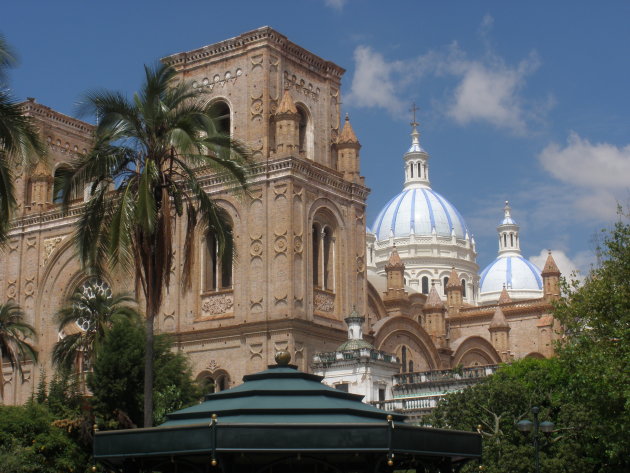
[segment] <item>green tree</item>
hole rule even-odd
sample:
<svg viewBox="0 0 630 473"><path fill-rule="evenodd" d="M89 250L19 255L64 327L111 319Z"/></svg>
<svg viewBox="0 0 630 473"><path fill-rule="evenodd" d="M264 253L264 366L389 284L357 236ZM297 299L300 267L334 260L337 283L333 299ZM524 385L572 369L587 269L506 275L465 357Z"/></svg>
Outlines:
<svg viewBox="0 0 630 473"><path fill-rule="evenodd" d="M58 311L55 317L60 331L64 330L65 336L54 345L53 352L53 364L68 370L75 368L80 364L83 368L92 364L95 350L114 320L121 317L126 318L139 318L140 316L135 307L135 299L128 294L118 294L114 295L102 290L101 286L91 280L87 285L77 288L68 300L66 305Z"/></svg>
<svg viewBox="0 0 630 473"><path fill-rule="evenodd" d="M0 406L0 472L5 473L30 473L89 472L90 460L89 448L81 447L72 437L68 428L63 428L56 423L55 417L45 405L32 402L22 406Z"/></svg>
<svg viewBox="0 0 630 473"><path fill-rule="evenodd" d="M93 394L91 402L100 424L106 428L128 428L141 424L143 408L143 382L144 373L142 368L145 346L145 334L142 326L133 320L120 319L116 321L106 335L98 350L92 373L88 377L88 384ZM199 389L192 380L190 367L188 361L183 354L172 351L172 341L167 335L157 335L155 339L154 377L155 381L153 391L155 398L154 423L162 422L166 413L196 402L199 397Z"/></svg>
<svg viewBox="0 0 630 473"><path fill-rule="evenodd" d="M34 362L37 361L37 352L30 343L36 339L36 334L34 328L23 320L24 314L21 308L15 302L10 301L5 304L0 304L0 366L5 360L9 361L13 371L23 376L22 364L29 359ZM3 387L4 383L0 382L0 395L3 395Z"/></svg>
<svg viewBox="0 0 630 473"><path fill-rule="evenodd" d="M630 224L620 208L619 219L611 230L604 232L600 254L600 264L588 275L583 284L565 285L565 297L556 305L554 314L563 324L566 330L565 339L558 352L565 370L571 374L566 387L573 403L581 406L586 418L582 427L588 454L597 461L597 471L630 471Z"/></svg>
<svg viewBox="0 0 630 473"><path fill-rule="evenodd" d="M8 69L16 64L16 56L2 35L0 35L0 245L6 241L9 224L15 205L15 195L13 170L17 162L32 162L36 156L44 155L44 148L40 140L36 129L29 118L23 115L20 104L13 99L6 82Z"/></svg>
<svg viewBox="0 0 630 473"><path fill-rule="evenodd" d="M241 186L245 185L248 153L244 147L226 135L218 132L220 123L214 119L211 105L203 99L203 92L177 79L177 73L170 67L160 65L154 68L145 67L145 83L131 102L120 93L97 92L89 93L81 111L99 116L94 148L75 162L61 178L64 204L68 207L72 193L90 185L90 197L78 222L76 238L83 263L88 267L102 270L105 264L130 270L135 276L137 292L141 288L145 303L146 351L144 385L144 426L150 426L152 421L153 352L154 320L161 306L164 288L168 286L173 260L173 239L175 223L179 220L185 223L182 280L188 288L196 238L195 228L200 223L209 238L213 233L220 251L231 251L231 238L227 224L227 215L213 202L202 188L197 173L200 168L223 172Z"/></svg>

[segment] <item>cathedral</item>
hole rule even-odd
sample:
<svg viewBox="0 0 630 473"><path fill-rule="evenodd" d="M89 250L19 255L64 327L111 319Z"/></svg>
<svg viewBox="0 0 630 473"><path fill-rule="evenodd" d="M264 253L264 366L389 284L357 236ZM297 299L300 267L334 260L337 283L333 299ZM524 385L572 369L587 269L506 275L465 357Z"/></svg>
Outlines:
<svg viewBox="0 0 630 473"><path fill-rule="evenodd" d="M473 233L455 207L430 186L430 154L422 147L417 123L412 123L409 143L391 143L403 151L399 171L404 178L403 190L387 203L370 227L366 221L366 202L369 190L360 172L360 143L347 115L342 118L340 89L344 68L311 53L272 28L264 27L221 42L163 58L185 80L206 92L220 116L221 128L249 146L254 159L246 192L235 194L230 180L210 172L202 179L205 191L229 214L235 241L235 256L231 262L217 256L200 231L191 290L183 290L180 283L183 241L182 226L175 227L175 265L155 330L172 334L178 349L188 355L197 379L210 379L218 391L240 384L243 375L264 369L277 351L287 350L300 370L313 371L320 354L367 349L384 354L396 372L413 373L492 365L522 357L551 357L558 328L550 313L553 299L559 297L559 271L550 253L542 272L520 254L519 227L508 203L497 217L498 257L480 273ZM94 127L29 99L23 105L24 113L33 119L48 147L48 159L33 169L19 168L15 171L18 206L6 249L0 255L0 302L14 301L24 309L26 321L35 327L38 336L35 345L40 355L37 365L26 365L24 380L6 364L2 365L3 403L23 403L35 389L42 372L52 373L51 348L67 332L85 327L57 327L53 317L75 290L95 286L108 293L124 292L134 285L130 275L114 272L94 282L83 273L72 239L73 226L88 195L76 195L68 212L63 214L53 189L54 176L76 154L90 148ZM391 396L388 383L382 379L368 387L377 399Z"/></svg>

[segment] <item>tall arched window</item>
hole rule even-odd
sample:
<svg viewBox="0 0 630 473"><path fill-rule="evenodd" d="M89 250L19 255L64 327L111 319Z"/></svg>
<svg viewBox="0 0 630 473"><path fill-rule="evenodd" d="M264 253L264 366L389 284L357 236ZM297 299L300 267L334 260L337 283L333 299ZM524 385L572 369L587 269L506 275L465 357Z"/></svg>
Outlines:
<svg viewBox="0 0 630 473"><path fill-rule="evenodd" d="M211 233L206 240L206 259L204 267L204 292L231 289L233 283L232 279L233 273L233 256L232 245L228 245L221 256L219 253L218 243L215 235ZM231 240L232 237L232 230L230 227L227 232Z"/></svg>
<svg viewBox="0 0 630 473"><path fill-rule="evenodd" d="M217 100L211 107L211 112L215 122L216 131L219 133L229 135L231 134L231 114L229 105L224 100Z"/></svg>
<svg viewBox="0 0 630 473"><path fill-rule="evenodd" d="M421 280L421 284L422 294L428 294L429 292L429 279L427 276L423 276Z"/></svg>
<svg viewBox="0 0 630 473"><path fill-rule="evenodd" d="M466 282L463 278L461 281L462 289L462 296L465 297L466 297Z"/></svg>
<svg viewBox="0 0 630 473"><path fill-rule="evenodd" d="M406 346L403 346L401 349L401 358L402 368L402 372L406 372L407 370L407 351Z"/></svg>
<svg viewBox="0 0 630 473"><path fill-rule="evenodd" d="M307 109L301 104L296 104L296 106L299 116L298 128L299 150L302 155L309 159L313 159L313 154L314 150L313 145L313 126L310 119L310 115Z"/></svg>
<svg viewBox="0 0 630 473"><path fill-rule="evenodd" d="M443 282L443 290L445 295L447 292L447 287L449 280L449 278L448 277L444 277Z"/></svg>
<svg viewBox="0 0 630 473"><path fill-rule="evenodd" d="M63 183L61 177L64 171L68 169L67 165L60 165L55 171L53 180L52 199L53 203L58 204L62 202L64 197L64 193L61 187ZM75 189L75 193L71 196L72 200L78 198L78 195Z"/></svg>
<svg viewBox="0 0 630 473"><path fill-rule="evenodd" d="M336 244L334 227L329 222L316 220L312 226L312 257L313 285L318 288L335 293L335 271L336 265L335 244Z"/></svg>

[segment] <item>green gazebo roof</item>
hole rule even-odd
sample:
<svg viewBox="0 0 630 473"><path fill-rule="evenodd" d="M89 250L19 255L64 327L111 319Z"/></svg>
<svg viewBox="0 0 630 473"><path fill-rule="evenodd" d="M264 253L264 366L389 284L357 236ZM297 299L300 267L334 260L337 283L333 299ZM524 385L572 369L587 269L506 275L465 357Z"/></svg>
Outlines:
<svg viewBox="0 0 630 473"><path fill-rule="evenodd" d="M229 390L208 395L203 403L168 414L166 423L154 428L96 432L94 444L94 456L96 460L125 471L149 470L170 472L187 471L234 473L272 470L276 473L302 471L322 473L343 470L380 472L388 470L387 461L410 470L419 465L448 466L481 456L481 439L479 434L417 427L404 424L404 415L381 410L361 402L362 396L339 391L321 384L322 377L301 372L291 365L277 365L259 373L245 376L243 384ZM217 465L217 470L210 469L210 464Z"/></svg>

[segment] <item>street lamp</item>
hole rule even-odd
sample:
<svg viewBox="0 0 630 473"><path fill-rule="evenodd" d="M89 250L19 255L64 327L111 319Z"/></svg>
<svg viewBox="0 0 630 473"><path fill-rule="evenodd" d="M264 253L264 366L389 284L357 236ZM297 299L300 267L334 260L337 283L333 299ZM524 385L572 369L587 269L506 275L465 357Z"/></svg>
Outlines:
<svg viewBox="0 0 630 473"><path fill-rule="evenodd" d="M540 411L539 407L533 406L531 411L534 417L534 421L526 420L528 419L522 420L517 423L517 429L524 434L528 434L533 431L533 442L535 450L535 473L540 473L539 451L538 434L541 431L546 434L552 433L555 426L553 422L547 421L539 422L538 415Z"/></svg>

